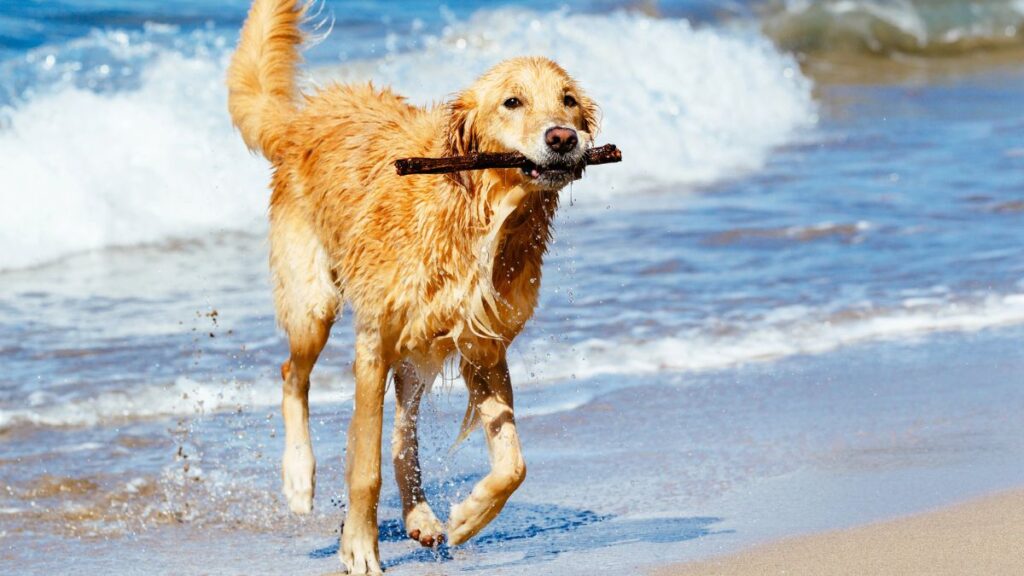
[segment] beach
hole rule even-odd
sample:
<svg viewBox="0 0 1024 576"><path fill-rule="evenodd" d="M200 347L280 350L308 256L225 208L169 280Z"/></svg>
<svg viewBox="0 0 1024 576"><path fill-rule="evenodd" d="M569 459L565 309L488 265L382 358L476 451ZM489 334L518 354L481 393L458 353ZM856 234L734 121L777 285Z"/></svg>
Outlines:
<svg viewBox="0 0 1024 576"><path fill-rule="evenodd" d="M779 574L795 575L829 574L842 575L919 575L950 576L966 574L1015 574L1024 571L1024 560L1020 548L1024 533L1024 492L1015 490L931 512L854 529L786 540L730 557L654 572L672 576Z"/></svg>
<svg viewBox="0 0 1024 576"><path fill-rule="evenodd" d="M308 89L337 80L387 84L421 105L445 99L497 60L519 54L547 54L567 68L602 107L604 141L623 149L623 164L596 167L563 192L536 315L508 352L528 478L494 522L464 546L424 550L405 536L386 442L379 518L383 567L394 575L756 574L1017 573L1024 469L1024 94L1023 11L1010 1L971 10L963 3L907 2L880 12L874 2L729 4L679 0L636 11L631 3L574 1L556 11L530 0L499 7L475 0L444 9L418 2L331 3L335 29L305 54ZM267 264L268 163L248 153L228 119L223 75L248 2L87 0L73 6L18 3L0 17L0 190L0 304L0 563L5 574L328 574L338 572L338 535L345 512L344 449L353 396L351 312L345 310L312 377L311 420L318 482L312 515L293 516L280 493L280 367L288 348L275 322ZM466 404L465 388L449 369L425 398L419 436L426 494L441 518L489 469L481 434L451 450ZM395 401L388 393L384 438L389 438Z"/></svg>

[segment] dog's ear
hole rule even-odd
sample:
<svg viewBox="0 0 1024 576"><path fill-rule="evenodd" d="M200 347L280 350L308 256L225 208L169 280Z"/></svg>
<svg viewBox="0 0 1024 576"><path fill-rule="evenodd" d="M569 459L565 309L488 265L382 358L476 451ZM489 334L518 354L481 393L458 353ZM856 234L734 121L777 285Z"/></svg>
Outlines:
<svg viewBox="0 0 1024 576"><path fill-rule="evenodd" d="M475 129L474 122L476 115L476 100L469 92L462 92L448 106L448 123L445 144L445 156L462 156L477 151L478 139ZM468 191L472 189L470 177L467 172L455 172L448 175L449 179Z"/></svg>
<svg viewBox="0 0 1024 576"><path fill-rule="evenodd" d="M596 136L600 129L600 108L591 98L580 92L578 98L578 102L582 116L583 124L583 130L589 134L592 139Z"/></svg>
<svg viewBox="0 0 1024 576"><path fill-rule="evenodd" d="M447 156L459 156L468 154L477 150L478 139L475 130L474 122L476 115L476 101L472 94L463 91L448 106L448 129L445 152Z"/></svg>

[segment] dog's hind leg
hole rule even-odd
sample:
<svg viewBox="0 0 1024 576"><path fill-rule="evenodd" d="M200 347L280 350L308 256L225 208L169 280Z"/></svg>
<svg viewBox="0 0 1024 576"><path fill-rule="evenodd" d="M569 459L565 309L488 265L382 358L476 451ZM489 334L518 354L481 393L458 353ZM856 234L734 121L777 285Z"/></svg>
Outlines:
<svg viewBox="0 0 1024 576"><path fill-rule="evenodd" d="M399 364L394 371L396 398L396 409L392 448L392 457L396 480L401 494L405 527L407 534L422 545L428 547L439 544L443 538L443 526L432 511L423 492L418 450L417 425L421 398L429 383L425 379L434 377L434 374L420 375L413 363L407 360Z"/></svg>
<svg viewBox="0 0 1024 576"><path fill-rule="evenodd" d="M282 413L285 430L285 447L282 460L282 470L283 490L291 510L296 513L304 514L312 511L315 482L315 460L312 449L308 423L309 418L308 395L310 384L309 377L315 362L327 339L331 325L325 322L316 328L316 332L307 339L292 340L290 357L281 367L283 382Z"/></svg>
<svg viewBox="0 0 1024 576"><path fill-rule="evenodd" d="M502 357L493 367L477 367L463 359L461 369L469 391L471 407L476 411L482 422L489 450L492 469L489 474L477 483L468 497L462 502L452 507L449 519L449 541L453 546L464 542L481 530L499 513L510 496L525 479L526 469L514 420L512 390L506 359Z"/></svg>
<svg viewBox="0 0 1024 576"><path fill-rule="evenodd" d="M283 383L282 412L285 431L285 447L282 460L283 490L291 510L297 513L308 513L312 510L315 481L315 463L308 426L309 412L308 407L309 377L314 365L327 341L339 305L340 295L333 282L325 251L309 226L302 218L290 217L282 210L271 210L271 263L278 320L289 338L290 357L281 367Z"/></svg>
<svg viewBox="0 0 1024 576"><path fill-rule="evenodd" d="M349 493L349 505L341 537L340 556L350 574L381 574L379 559L377 513L381 481L381 450L384 398L389 361L385 357L380 334L373 328L358 326L357 330L354 369L356 383L354 409L347 434L346 476Z"/></svg>

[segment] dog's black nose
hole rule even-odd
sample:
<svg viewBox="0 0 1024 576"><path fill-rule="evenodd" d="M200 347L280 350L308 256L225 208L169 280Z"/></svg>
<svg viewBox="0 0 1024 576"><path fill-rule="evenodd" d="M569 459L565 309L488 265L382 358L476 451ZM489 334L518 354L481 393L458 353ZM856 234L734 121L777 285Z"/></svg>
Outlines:
<svg viewBox="0 0 1024 576"><path fill-rule="evenodd" d="M562 154L567 153L575 149L578 143L578 139L576 131L568 128L558 127L554 127L547 130L545 134L545 140L549 148L555 152Z"/></svg>

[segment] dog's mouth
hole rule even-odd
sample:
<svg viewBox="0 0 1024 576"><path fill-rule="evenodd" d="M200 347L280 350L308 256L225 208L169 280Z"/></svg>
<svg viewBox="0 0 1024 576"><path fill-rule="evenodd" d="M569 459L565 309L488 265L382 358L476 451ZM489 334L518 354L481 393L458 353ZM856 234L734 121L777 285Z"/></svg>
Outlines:
<svg viewBox="0 0 1024 576"><path fill-rule="evenodd" d="M583 164L574 165L566 164L557 164L539 165L532 162L521 168L522 174L530 179L545 183L556 184L578 179L582 177L583 169Z"/></svg>

